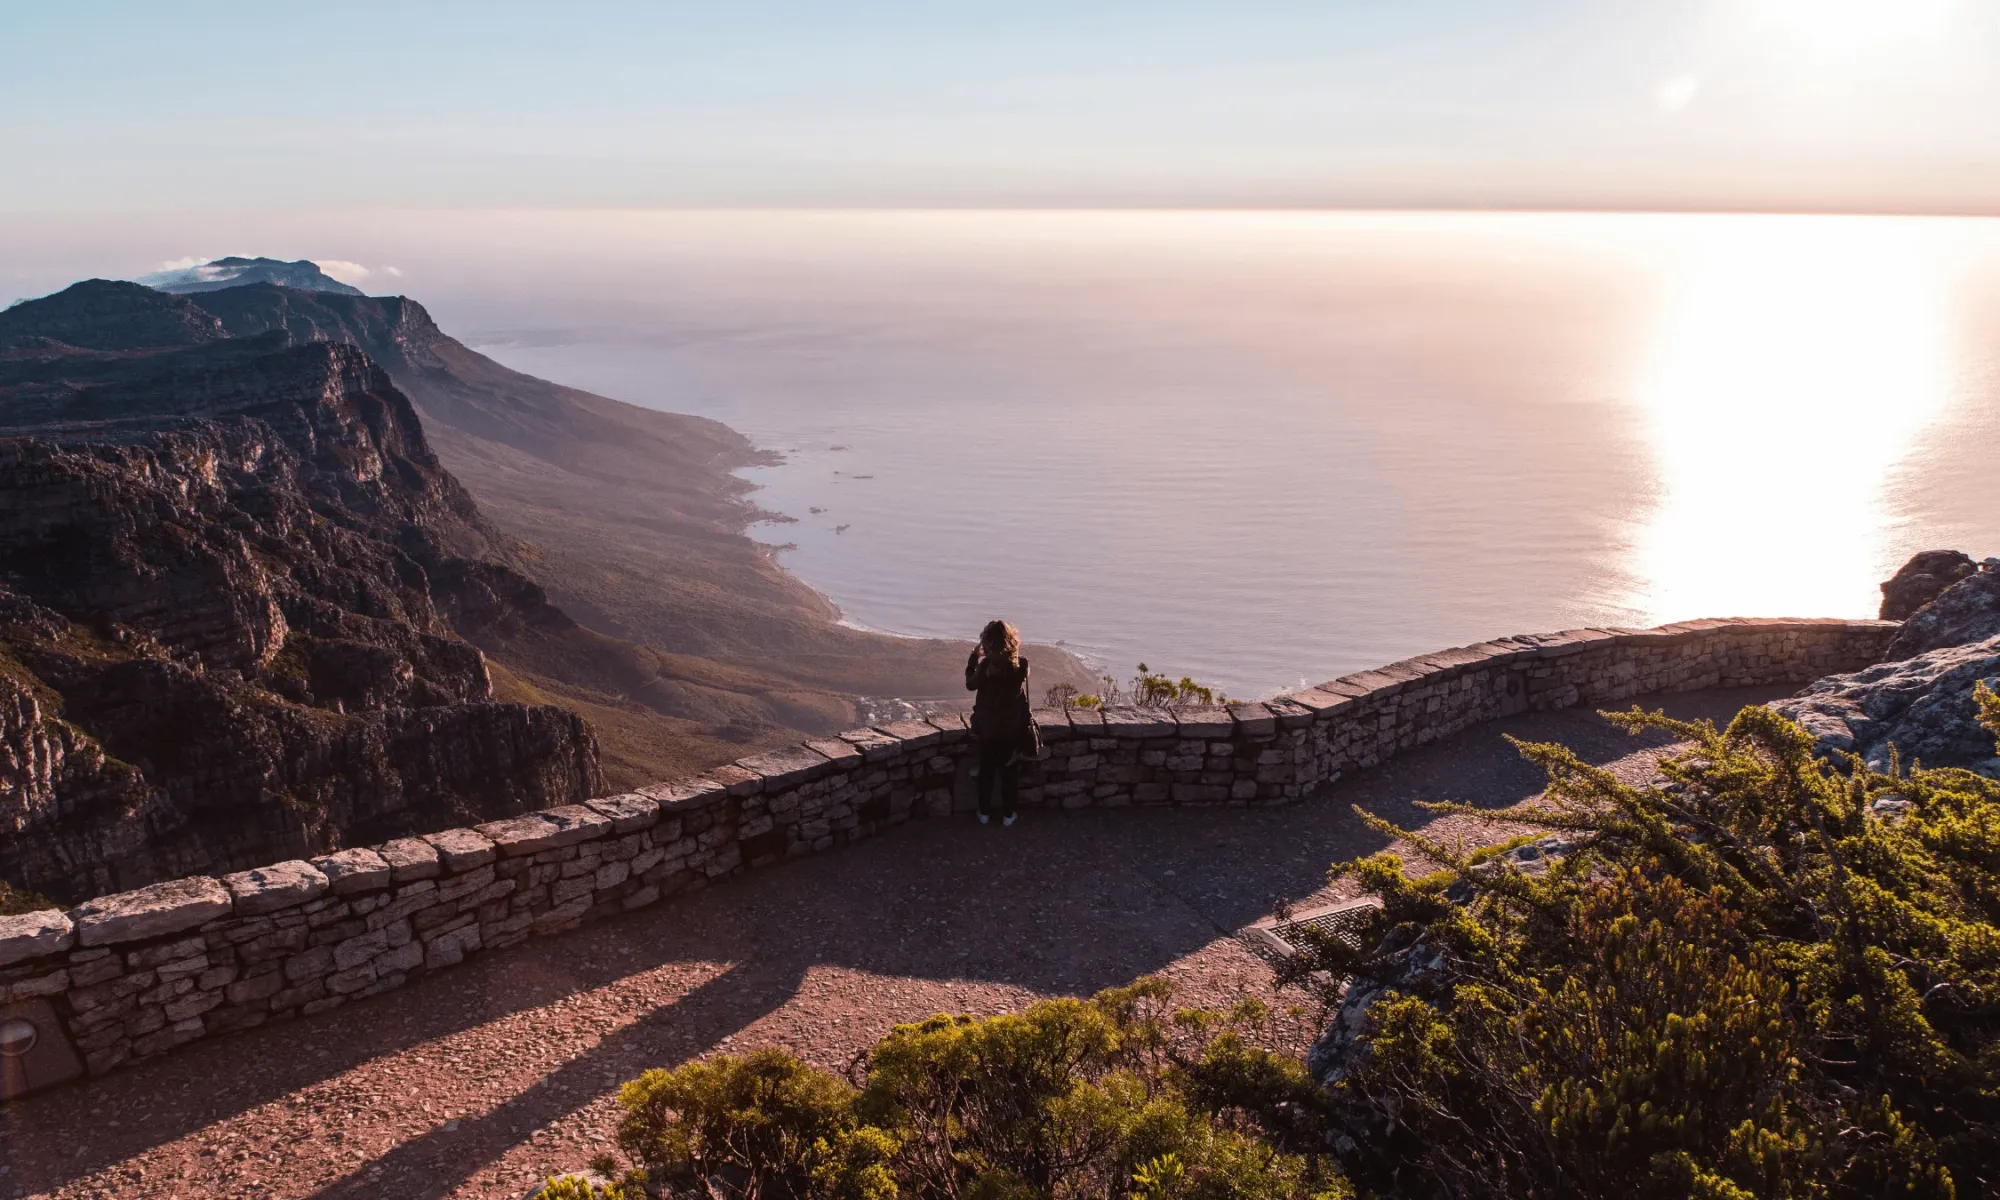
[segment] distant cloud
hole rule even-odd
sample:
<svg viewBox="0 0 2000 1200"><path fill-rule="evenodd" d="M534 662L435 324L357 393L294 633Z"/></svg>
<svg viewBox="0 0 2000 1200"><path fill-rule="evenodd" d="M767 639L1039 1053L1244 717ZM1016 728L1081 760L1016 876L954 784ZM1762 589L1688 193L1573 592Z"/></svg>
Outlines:
<svg viewBox="0 0 2000 1200"><path fill-rule="evenodd" d="M337 280L357 287L372 273L371 269L361 264L340 260L320 259L315 263L323 273Z"/></svg>
<svg viewBox="0 0 2000 1200"><path fill-rule="evenodd" d="M197 282L209 282L232 277L236 272L235 268L213 266L214 255L196 255L161 262L154 272L139 276L135 281L148 286L159 286Z"/></svg>
<svg viewBox="0 0 2000 1200"><path fill-rule="evenodd" d="M221 264L212 256L194 255L159 263L155 272L137 277L136 282L155 287L172 288L185 285L225 283L241 277L246 269L244 262ZM327 277L351 287L360 288L372 277L402 278L403 272L398 267L384 265L372 268L364 264L338 259L309 260ZM286 260L277 260L280 267L286 265Z"/></svg>
<svg viewBox="0 0 2000 1200"><path fill-rule="evenodd" d="M1660 84L1654 94L1655 104L1661 112L1670 114L1677 113L1687 108L1699 90L1702 82L1698 75L1684 74L1668 79Z"/></svg>

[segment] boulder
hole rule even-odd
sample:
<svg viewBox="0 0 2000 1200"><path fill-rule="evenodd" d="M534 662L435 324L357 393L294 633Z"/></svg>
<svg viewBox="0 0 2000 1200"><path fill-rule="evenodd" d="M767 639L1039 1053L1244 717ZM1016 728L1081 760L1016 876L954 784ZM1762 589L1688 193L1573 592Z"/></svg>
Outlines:
<svg viewBox="0 0 2000 1200"><path fill-rule="evenodd" d="M68 913L75 926L77 943L86 948L147 939L195 928L211 920L232 913L232 896L221 882L211 877L187 877L88 901Z"/></svg>
<svg viewBox="0 0 2000 1200"><path fill-rule="evenodd" d="M1955 550L1934 550L1917 553L1888 580L1881 584L1883 599L1879 614L1882 619L1904 620L1928 603L1947 587L1975 571L1978 566L1970 556Z"/></svg>
<svg viewBox="0 0 2000 1200"><path fill-rule="evenodd" d="M1392 995L1420 993L1450 986L1447 956L1416 925L1402 925L1388 932L1375 954L1382 969L1369 977L1349 981L1331 1021L1311 1046L1306 1057L1306 1069L1321 1086L1330 1088L1347 1077L1366 1060L1368 1050L1363 1038L1372 1027L1372 1007Z"/></svg>
<svg viewBox="0 0 2000 1200"><path fill-rule="evenodd" d="M349 848L311 861L329 881L335 894L348 895L389 886L392 880L392 867L382 855L370 848Z"/></svg>
<svg viewBox="0 0 2000 1200"><path fill-rule="evenodd" d="M575 844L610 834L614 828L614 819L587 806L563 806L510 819L481 825L471 832L487 840L501 856L528 855ZM454 864L453 870L463 869Z"/></svg>
<svg viewBox="0 0 2000 1200"><path fill-rule="evenodd" d="M293 860L226 875L221 881L231 894L235 913L239 916L255 916L306 903L325 893L329 887L329 879L318 867L301 860Z"/></svg>
<svg viewBox="0 0 2000 1200"><path fill-rule="evenodd" d="M1536 876L1546 873L1550 867L1568 855L1574 847L1571 841L1560 834L1553 834L1512 848L1471 868L1472 875L1480 879L1491 879L1505 870ZM1454 904L1468 904L1475 895L1475 887L1465 879L1451 884L1444 895Z"/></svg>
<svg viewBox="0 0 2000 1200"><path fill-rule="evenodd" d="M435 878L444 872L437 848L421 838L403 838L391 841L378 848L378 852L391 869L393 882L399 885L410 882Z"/></svg>
<svg viewBox="0 0 2000 1200"><path fill-rule="evenodd" d="M1908 617L1884 656L1889 660L1906 659L1938 649L1983 641L2000 634L2000 568L2000 560L1988 559L1989 567L1961 577Z"/></svg>
<svg viewBox="0 0 2000 1200"><path fill-rule="evenodd" d="M453 873L465 872L493 862L496 854L493 841L470 829L449 829L423 835L421 840L435 848L446 870Z"/></svg>
<svg viewBox="0 0 2000 1200"><path fill-rule="evenodd" d="M0 967L9 966L28 959L54 954L66 949L74 942L74 925L66 914L50 909L0 917Z"/></svg>
<svg viewBox="0 0 2000 1200"><path fill-rule="evenodd" d="M1907 659L1883 662L1856 672L1822 678L1794 697L1772 702L1771 707L1811 732L1823 752L1842 751L1858 754L1877 770L1887 766L1892 746L1899 751L1904 765L1969 768L2000 778L1994 735L1980 724L1973 692L1978 681L2000 689L2000 635L1979 642L1933 650Z"/></svg>

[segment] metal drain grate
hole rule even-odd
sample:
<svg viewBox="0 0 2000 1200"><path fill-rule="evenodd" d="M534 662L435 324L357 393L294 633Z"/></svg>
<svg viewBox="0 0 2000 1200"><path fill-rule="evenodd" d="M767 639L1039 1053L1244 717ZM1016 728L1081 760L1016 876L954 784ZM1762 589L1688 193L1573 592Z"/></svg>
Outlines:
<svg viewBox="0 0 2000 1200"><path fill-rule="evenodd" d="M1340 939L1357 948L1360 943L1360 931L1381 903L1372 897L1344 903L1273 925L1254 925L1243 930L1241 936L1256 954L1275 965L1304 948L1306 939L1299 932L1308 928Z"/></svg>
<svg viewBox="0 0 2000 1200"><path fill-rule="evenodd" d="M1310 929L1322 934L1338 938L1351 946L1359 947L1361 930L1380 907L1380 903L1371 899L1283 923L1275 927L1273 932L1282 941L1296 949L1304 946L1306 940L1298 935L1302 930Z"/></svg>

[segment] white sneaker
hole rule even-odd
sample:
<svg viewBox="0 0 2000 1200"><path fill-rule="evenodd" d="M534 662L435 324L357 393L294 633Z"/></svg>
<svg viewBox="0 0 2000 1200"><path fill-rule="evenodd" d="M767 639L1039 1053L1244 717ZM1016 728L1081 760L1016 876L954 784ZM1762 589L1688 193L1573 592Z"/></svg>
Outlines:
<svg viewBox="0 0 2000 1200"><path fill-rule="evenodd" d="M977 814L978 821L982 825L987 825L989 822L989 817L987 813L982 812Z"/></svg>
<svg viewBox="0 0 2000 1200"><path fill-rule="evenodd" d="M1004 817L1002 822L1003 826L1011 827L1015 822L1016 818L1016 814L1009 814Z"/></svg>

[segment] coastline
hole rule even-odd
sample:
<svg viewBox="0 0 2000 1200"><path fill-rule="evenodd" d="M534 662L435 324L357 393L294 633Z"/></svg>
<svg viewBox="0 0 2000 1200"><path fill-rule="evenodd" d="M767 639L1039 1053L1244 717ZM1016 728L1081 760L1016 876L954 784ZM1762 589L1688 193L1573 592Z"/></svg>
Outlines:
<svg viewBox="0 0 2000 1200"><path fill-rule="evenodd" d="M609 779L626 786L732 760L744 753L852 726L885 699L961 701L964 640L898 635L848 624L837 602L784 566L777 547L751 536L755 524L796 520L755 503L758 485L738 472L781 465L786 459L719 420L636 405L528 375L471 350L434 327L426 315L416 336L362 343L413 401L440 461L468 490L505 543L498 552L544 586L550 599L591 633L613 644L554 652L539 644L481 646L513 675L510 698L539 698L580 712L599 729ZM1089 679L1076 659L1052 648L1041 650L1053 679Z"/></svg>
<svg viewBox="0 0 2000 1200"><path fill-rule="evenodd" d="M915 646L943 643L956 647L961 652L976 639L976 630L962 634L912 632L873 625L851 616L831 594L786 563L779 556L796 545L764 543L751 536L750 541L765 554L772 566L798 587L807 591L825 608L832 626L865 636L884 638ZM1109 652L1079 649L1062 640L1030 639L1024 643L1024 650L1050 665L1057 680L1077 685L1079 680L1093 683L1109 670ZM757 524L798 524L801 518L755 506L757 516L747 519L742 529L747 538ZM754 464L762 469L786 466L784 451L758 450L773 460ZM753 492L768 485L746 480ZM926 696L913 698L928 701L943 698ZM904 699L866 697L862 699Z"/></svg>

